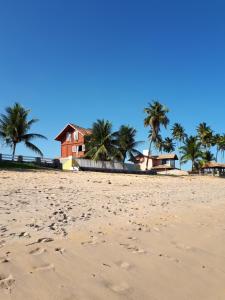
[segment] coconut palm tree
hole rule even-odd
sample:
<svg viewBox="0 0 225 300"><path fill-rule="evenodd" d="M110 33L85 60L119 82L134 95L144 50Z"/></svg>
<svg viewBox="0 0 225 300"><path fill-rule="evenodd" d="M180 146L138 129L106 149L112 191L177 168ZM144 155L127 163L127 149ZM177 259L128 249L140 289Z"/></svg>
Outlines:
<svg viewBox="0 0 225 300"><path fill-rule="evenodd" d="M221 135L219 140L218 143L218 150L221 151L222 156L224 159L225 147L225 134Z"/></svg>
<svg viewBox="0 0 225 300"><path fill-rule="evenodd" d="M204 162L208 162L215 161L215 157L213 153L210 151L205 151L207 152L203 152L202 155L202 159Z"/></svg>
<svg viewBox="0 0 225 300"><path fill-rule="evenodd" d="M46 137L40 134L34 133L28 133L32 125L38 121L38 119L32 119L28 120L30 110L26 109L18 103L15 103L12 107L8 107L5 109L6 113L0 115L0 136L3 140L6 145L12 147L12 159L14 160L16 148L17 144L23 142L27 148L40 155L43 156L42 151L35 145L31 142L35 139L38 138L46 139Z"/></svg>
<svg viewBox="0 0 225 300"><path fill-rule="evenodd" d="M150 105L144 109L144 111L147 115L144 120L144 126L146 127L150 127L151 131L149 148L147 161L146 164L146 170L148 169L148 165L149 157L151 151L151 147L152 143L156 142L158 134L159 134L160 130L160 126L162 125L166 128L169 123L169 120L167 116L168 110L169 112L168 108L163 105L158 101L153 101L153 102L148 104Z"/></svg>
<svg viewBox="0 0 225 300"><path fill-rule="evenodd" d="M92 130L92 134L88 136L85 137L87 150L86 157L90 158L96 161L98 160L102 160L104 161L113 159L117 154L118 157L118 152L115 141L112 131L112 123L107 120L103 120L105 119L100 120L98 119L97 121L93 123Z"/></svg>
<svg viewBox="0 0 225 300"><path fill-rule="evenodd" d="M122 162L124 163L127 157L130 161L135 161L135 156L137 155L141 155L141 153L135 148L139 145L144 142L134 140L136 136L136 131L134 128L127 125L122 125L117 132L114 133L113 136L115 139L115 144L117 145L118 149L118 159L123 161Z"/></svg>
<svg viewBox="0 0 225 300"><path fill-rule="evenodd" d="M212 141L212 146L215 146L216 148L216 153L215 160L217 161L218 158L219 148L221 140L221 135L219 134L215 134L214 136L213 134Z"/></svg>
<svg viewBox="0 0 225 300"><path fill-rule="evenodd" d="M197 137L193 136L189 136L191 137L187 137L184 142L184 145L180 147L181 153L182 154L181 158L181 162L185 163L190 160L191 160L192 164L192 172L194 169L194 167L196 167L198 163L198 160L202 157L201 144Z"/></svg>
<svg viewBox="0 0 225 300"><path fill-rule="evenodd" d="M212 144L213 136L213 132L211 128L204 122L203 122L198 125L197 130L198 137L201 143L201 144L205 150L210 148Z"/></svg>
<svg viewBox="0 0 225 300"><path fill-rule="evenodd" d="M159 134L158 134L154 143L154 146L162 155L163 149L164 144L163 144L164 142L162 136Z"/></svg>
<svg viewBox="0 0 225 300"><path fill-rule="evenodd" d="M184 129L181 124L177 123L174 123L173 127L172 128L172 135L174 140L177 141L179 154L179 160L180 170L181 168L181 156L180 151L181 143L183 143L186 137L186 134Z"/></svg>
<svg viewBox="0 0 225 300"><path fill-rule="evenodd" d="M175 145L172 138L166 137L163 142L163 149L166 153L170 153L174 151L175 149Z"/></svg>

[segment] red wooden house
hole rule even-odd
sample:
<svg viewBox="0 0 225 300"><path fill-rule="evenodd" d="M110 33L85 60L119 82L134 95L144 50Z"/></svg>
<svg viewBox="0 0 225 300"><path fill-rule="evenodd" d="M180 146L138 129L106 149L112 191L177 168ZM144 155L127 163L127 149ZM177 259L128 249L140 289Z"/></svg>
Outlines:
<svg viewBox="0 0 225 300"><path fill-rule="evenodd" d="M90 129L86 129L77 125L70 123L56 136L55 140L61 142L61 157L64 158L72 156L75 157L79 158L84 157L85 153L85 136L92 134Z"/></svg>

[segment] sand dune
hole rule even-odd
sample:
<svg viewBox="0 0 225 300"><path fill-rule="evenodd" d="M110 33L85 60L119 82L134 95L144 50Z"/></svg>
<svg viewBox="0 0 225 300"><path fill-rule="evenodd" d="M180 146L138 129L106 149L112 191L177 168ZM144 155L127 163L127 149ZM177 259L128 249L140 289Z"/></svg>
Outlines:
<svg viewBox="0 0 225 300"><path fill-rule="evenodd" d="M148 176L92 173L34 172L0 171L0 299L64 300L127 299L178 300L225 299L225 220L225 183L223 179L208 177L190 177Z"/></svg>

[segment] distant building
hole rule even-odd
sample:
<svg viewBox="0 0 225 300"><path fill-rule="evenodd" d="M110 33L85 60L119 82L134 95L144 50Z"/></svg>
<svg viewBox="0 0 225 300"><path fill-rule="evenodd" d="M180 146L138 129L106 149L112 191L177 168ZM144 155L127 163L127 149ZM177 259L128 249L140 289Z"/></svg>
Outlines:
<svg viewBox="0 0 225 300"><path fill-rule="evenodd" d="M146 167L147 159L149 159L148 162L148 170L154 170L159 171L175 169L176 168L175 161L179 159L178 158L177 155L172 153L157 155L149 155L148 157L148 151L144 150L143 153L144 154L137 155L135 158L135 164L137 164L141 170L146 170Z"/></svg>
<svg viewBox="0 0 225 300"><path fill-rule="evenodd" d="M55 140L60 142L61 144L61 158L73 157L80 158L84 157L86 149L85 148L85 136L90 135L92 131L90 129L86 129L77 125L70 123L56 136Z"/></svg>
<svg viewBox="0 0 225 300"><path fill-rule="evenodd" d="M225 176L225 164L216 162L214 161L210 161L212 162L208 162L204 163L202 167L201 168L201 172L204 174L209 174L221 176Z"/></svg>

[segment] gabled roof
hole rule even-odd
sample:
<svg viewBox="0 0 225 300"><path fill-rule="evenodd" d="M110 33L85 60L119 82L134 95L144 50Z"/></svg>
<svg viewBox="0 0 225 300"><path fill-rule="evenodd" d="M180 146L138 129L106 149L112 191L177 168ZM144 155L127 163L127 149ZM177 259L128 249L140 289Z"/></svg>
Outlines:
<svg viewBox="0 0 225 300"><path fill-rule="evenodd" d="M155 158L159 160L164 159L171 159L178 160L178 158L176 154L172 153L167 153L169 154L165 154L159 155Z"/></svg>
<svg viewBox="0 0 225 300"><path fill-rule="evenodd" d="M84 136L87 135L89 135L93 132L91 131L93 130L84 128L72 123L68 123L70 124L67 124L64 128L55 138L55 140L60 141L63 134L68 131L68 128L71 128L78 131L79 132Z"/></svg>
<svg viewBox="0 0 225 300"><path fill-rule="evenodd" d="M225 169L225 164L214 162L216 161L212 161L210 162L206 162L202 167L202 169L214 168L218 168Z"/></svg>
<svg viewBox="0 0 225 300"><path fill-rule="evenodd" d="M149 159L153 159L160 160L166 159L170 160L168 159L178 160L178 158L176 154L172 153L167 153L169 154L155 155L151 155L150 154ZM145 157L147 158L148 156L140 154L135 157L135 158L137 161L140 160Z"/></svg>

